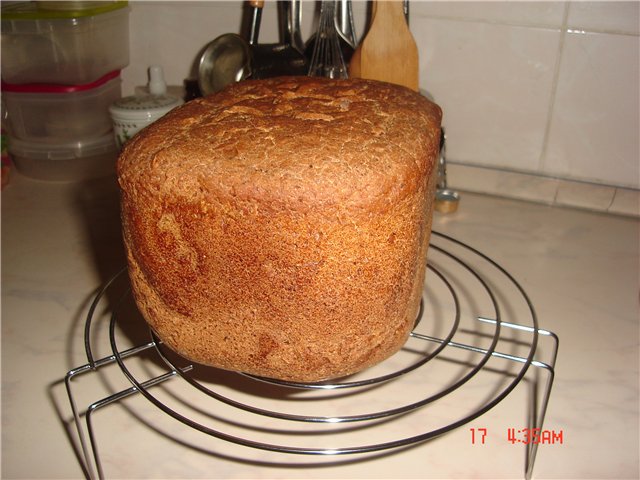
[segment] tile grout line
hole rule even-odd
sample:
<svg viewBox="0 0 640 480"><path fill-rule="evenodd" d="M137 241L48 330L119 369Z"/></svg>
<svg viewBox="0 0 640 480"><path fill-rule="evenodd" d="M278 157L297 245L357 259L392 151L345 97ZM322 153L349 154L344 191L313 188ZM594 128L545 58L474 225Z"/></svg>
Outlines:
<svg viewBox="0 0 640 480"><path fill-rule="evenodd" d="M546 169L546 158L551 127L552 119L554 112L561 66L564 49L565 39L567 30L570 2L566 1L564 8L562 23L560 30L560 39L558 47L558 52L554 68L554 74L552 82L552 86L545 127L542 143L542 147L538 161L538 171L543 173Z"/></svg>
<svg viewBox="0 0 640 480"><path fill-rule="evenodd" d="M611 210L611 209L615 202L615 200L619 190L618 188L614 188L613 194L608 206L606 207L605 211L609 213Z"/></svg>

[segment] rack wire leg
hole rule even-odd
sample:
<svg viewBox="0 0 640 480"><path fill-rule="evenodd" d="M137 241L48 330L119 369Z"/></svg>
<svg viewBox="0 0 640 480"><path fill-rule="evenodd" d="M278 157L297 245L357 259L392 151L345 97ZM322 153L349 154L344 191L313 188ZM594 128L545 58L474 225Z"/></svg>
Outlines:
<svg viewBox="0 0 640 480"><path fill-rule="evenodd" d="M538 330L539 334L547 336L554 342L550 363L534 362L532 365L547 372L547 379L542 396L542 402L539 409L537 404L538 396L538 384L537 379L534 383L534 388L532 394L532 402L534 403L532 423L534 429L538 432L543 432L544 421L548 405L555 376L555 364L557 356L559 341L558 337L552 332L544 330ZM533 470L540 442L530 442L526 447L525 478L528 480L532 479Z"/></svg>
<svg viewBox="0 0 640 480"><path fill-rule="evenodd" d="M91 460L91 456L87 444L84 431L81 423L79 410L78 409L72 392L71 383L74 377L87 371L91 370L90 365L85 365L79 368L69 371L65 377L65 385L71 408L76 429L82 452L82 466L85 473L91 480L95 478L94 464Z"/></svg>

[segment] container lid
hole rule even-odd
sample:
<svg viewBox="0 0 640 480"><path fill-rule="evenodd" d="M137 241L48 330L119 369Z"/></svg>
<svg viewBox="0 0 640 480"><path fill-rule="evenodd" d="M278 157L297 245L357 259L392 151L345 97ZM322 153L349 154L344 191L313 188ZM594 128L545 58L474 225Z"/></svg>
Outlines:
<svg viewBox="0 0 640 480"><path fill-rule="evenodd" d="M40 143L28 141L12 137L8 137L8 152L15 155L32 159L45 160L66 160L94 156L109 153L117 149L113 132L109 133L99 137L84 140L65 143Z"/></svg>
<svg viewBox="0 0 640 480"><path fill-rule="evenodd" d="M36 2L11 2L3 3L1 10L1 20L27 20L50 19L70 19L93 16L124 8L128 6L128 1L115 1L60 1L44 2L40 1Z"/></svg>
<svg viewBox="0 0 640 480"><path fill-rule="evenodd" d="M92 82L86 84L74 85L65 85L40 83L18 84L12 84L2 81L1 85L2 91L13 93L45 93L60 94L73 93L95 89L120 76L120 70L115 70Z"/></svg>

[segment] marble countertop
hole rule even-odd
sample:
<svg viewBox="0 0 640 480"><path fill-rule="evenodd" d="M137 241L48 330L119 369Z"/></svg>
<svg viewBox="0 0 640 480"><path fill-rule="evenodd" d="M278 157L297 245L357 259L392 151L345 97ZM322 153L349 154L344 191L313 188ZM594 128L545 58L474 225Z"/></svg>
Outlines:
<svg viewBox="0 0 640 480"><path fill-rule="evenodd" d="M539 442L533 478L639 478L639 219L548 206L464 193L457 214L435 217L433 229L467 243L501 264L521 285L533 303L541 328L558 334L560 345L544 428L551 436ZM117 192L113 178L78 184L38 183L15 174L2 193L2 478L84 478L78 441L64 384L66 372L87 362L83 346L84 319L96 289L124 266L119 227ZM162 413L138 393L95 412L92 421L105 478L523 478L527 448L509 441L508 430L526 427L534 385L544 385L547 372L532 367L523 380L505 399L483 415L446 434L409 448L372 454L313 457L261 451L195 433ZM386 436L400 429L419 434L429 423L483 403L493 387L479 380L460 395L444 398L434 414L412 414L399 421L345 433L348 442L375 442L380 428ZM74 398L81 412L93 401L131 386L115 367L79 378L74 384ZM271 387L245 389L223 372L219 378L207 379L230 395L257 398L268 409L281 403ZM366 401L375 403L411 401L416 390L433 386L440 380L428 370L423 379ZM249 419L222 409L203 413L218 429L246 430ZM255 422L254 429L262 435L282 434L285 444L306 436L296 428L293 432ZM186 404L200 416L207 408L183 393L160 388L169 401ZM520 314L497 285L499 301L507 304L503 320L530 325L530 319ZM514 377L494 360L491 373L502 386ZM107 324L101 320L96 333L97 355L109 354L103 338ZM458 284L463 302L472 310L482 310L469 293L473 288ZM321 405L326 408L342 400L354 409L361 401L335 395ZM138 342L129 325L117 326L125 344ZM439 362L453 371L465 368L466 357ZM512 342L515 353L529 339L526 331ZM540 356L550 353L548 338L540 339ZM144 359L133 367L155 371L157 364L144 365ZM455 277L457 268L434 260ZM477 319L463 318L463 331ZM321 435L321 441L331 444L333 435ZM467 334L481 341L485 332ZM501 339L500 348L510 348Z"/></svg>

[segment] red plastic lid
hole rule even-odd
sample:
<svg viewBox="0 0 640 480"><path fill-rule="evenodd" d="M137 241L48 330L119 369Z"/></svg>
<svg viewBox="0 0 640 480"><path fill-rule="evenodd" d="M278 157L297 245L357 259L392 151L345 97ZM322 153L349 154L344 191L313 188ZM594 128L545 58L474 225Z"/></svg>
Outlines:
<svg viewBox="0 0 640 480"><path fill-rule="evenodd" d="M78 85L64 85L40 83L20 84L12 84L2 81L1 86L2 90L7 92L26 93L71 93L89 90L99 87L120 75L120 70L116 70L107 74L95 81L90 83Z"/></svg>

